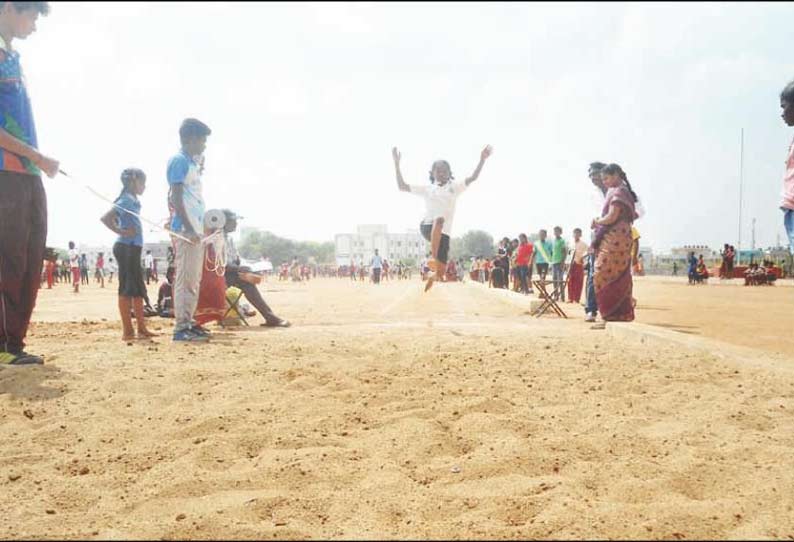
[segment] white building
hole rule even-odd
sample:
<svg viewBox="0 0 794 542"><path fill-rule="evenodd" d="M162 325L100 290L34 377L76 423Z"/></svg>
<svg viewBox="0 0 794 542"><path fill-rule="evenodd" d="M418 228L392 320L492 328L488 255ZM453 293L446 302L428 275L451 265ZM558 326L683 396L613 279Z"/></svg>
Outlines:
<svg viewBox="0 0 794 542"><path fill-rule="evenodd" d="M404 233L388 233L386 225L358 225L356 234L335 234L335 257L337 265L350 265L351 260L357 264L363 263L368 266L376 248L383 258L395 264L401 260L412 260L419 261L429 252L429 245L417 230L409 230Z"/></svg>

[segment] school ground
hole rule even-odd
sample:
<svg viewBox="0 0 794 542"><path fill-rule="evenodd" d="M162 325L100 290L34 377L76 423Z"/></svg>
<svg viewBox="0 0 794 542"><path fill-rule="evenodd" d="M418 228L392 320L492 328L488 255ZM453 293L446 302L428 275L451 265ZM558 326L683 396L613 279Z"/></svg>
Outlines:
<svg viewBox="0 0 794 542"><path fill-rule="evenodd" d="M41 292L28 350L46 356L42 368L0 368L0 493L5 497L1 538L138 539L284 539L594 538L725 539L794 538L794 333L794 286L750 287L717 282L691 287L683 279L642 277L636 283L638 322L594 330L582 321L582 308L563 305L573 318L529 317L523 300L471 284L440 284L424 295L420 280L375 285L333 278L297 284L271 281L261 286L274 311L295 324L289 329L248 328L216 331L212 345L171 344L169 320L149 319L150 327L162 334L153 342L122 343L113 290L90 286L74 296L65 285Z"/></svg>

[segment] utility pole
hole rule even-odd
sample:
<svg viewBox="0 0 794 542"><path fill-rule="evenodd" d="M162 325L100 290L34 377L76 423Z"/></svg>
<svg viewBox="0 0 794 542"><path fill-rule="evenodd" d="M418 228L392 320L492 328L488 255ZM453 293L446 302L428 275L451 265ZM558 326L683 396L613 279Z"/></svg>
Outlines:
<svg viewBox="0 0 794 542"><path fill-rule="evenodd" d="M742 218L742 201L743 179L743 128L741 129L740 152L739 191L739 206L738 229L738 238L736 260L736 264L739 265L741 256L741 240Z"/></svg>
<svg viewBox="0 0 794 542"><path fill-rule="evenodd" d="M756 247L755 244L755 232L756 218L752 218L752 240L751 249L754 251Z"/></svg>

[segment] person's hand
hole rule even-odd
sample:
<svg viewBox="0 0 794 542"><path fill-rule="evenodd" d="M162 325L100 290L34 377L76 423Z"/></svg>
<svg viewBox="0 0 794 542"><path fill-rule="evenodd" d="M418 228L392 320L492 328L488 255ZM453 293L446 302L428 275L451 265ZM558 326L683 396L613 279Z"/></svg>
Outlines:
<svg viewBox="0 0 794 542"><path fill-rule="evenodd" d="M399 165L401 157L401 153L398 151L397 147L393 147L392 152L393 159L396 165Z"/></svg>
<svg viewBox="0 0 794 542"><path fill-rule="evenodd" d="M481 160L484 161L492 154L493 150L493 149L490 145L486 145L486 146L481 152Z"/></svg>
<svg viewBox="0 0 794 542"><path fill-rule="evenodd" d="M38 154L34 161L35 165L41 169L48 177L53 178L56 176L59 170L59 162L56 160L46 156L42 154Z"/></svg>
<svg viewBox="0 0 794 542"><path fill-rule="evenodd" d="M591 223L591 229L596 229L598 225L598 219L596 219L594 218Z"/></svg>

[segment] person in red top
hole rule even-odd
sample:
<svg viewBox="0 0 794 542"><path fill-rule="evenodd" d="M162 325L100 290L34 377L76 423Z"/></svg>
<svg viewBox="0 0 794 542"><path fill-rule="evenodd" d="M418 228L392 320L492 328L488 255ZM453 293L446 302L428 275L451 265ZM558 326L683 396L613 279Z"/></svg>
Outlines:
<svg viewBox="0 0 794 542"><path fill-rule="evenodd" d="M521 293L527 294L534 293L529 285L531 278L531 269L530 265L534 252L534 248L533 244L529 242L526 234L522 233L519 236L519 242L516 259L516 264L520 286Z"/></svg>

